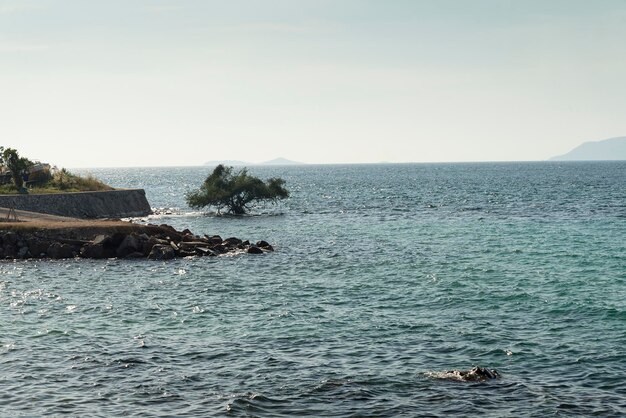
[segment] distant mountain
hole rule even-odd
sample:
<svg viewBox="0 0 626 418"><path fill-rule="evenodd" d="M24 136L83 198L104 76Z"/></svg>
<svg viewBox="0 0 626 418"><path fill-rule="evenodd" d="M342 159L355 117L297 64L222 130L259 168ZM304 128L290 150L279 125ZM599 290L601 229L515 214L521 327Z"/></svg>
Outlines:
<svg viewBox="0 0 626 418"><path fill-rule="evenodd" d="M236 160L228 160L210 161L203 164L209 166L216 166L222 164L228 166L243 166L266 165L300 165L305 164L299 162L293 161L283 158L277 158L272 160L260 163L253 163Z"/></svg>
<svg viewBox="0 0 626 418"><path fill-rule="evenodd" d="M261 165L303 165L303 163L290 160L283 158L277 158L272 160L261 163Z"/></svg>
<svg viewBox="0 0 626 418"><path fill-rule="evenodd" d="M626 160L626 137L617 137L599 141L586 142L580 145L569 152L563 155L550 158L553 161L572 161L595 160Z"/></svg>

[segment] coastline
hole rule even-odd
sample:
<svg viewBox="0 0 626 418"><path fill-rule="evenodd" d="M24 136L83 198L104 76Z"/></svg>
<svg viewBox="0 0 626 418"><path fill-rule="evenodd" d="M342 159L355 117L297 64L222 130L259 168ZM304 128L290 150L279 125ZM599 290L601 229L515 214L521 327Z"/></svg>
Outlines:
<svg viewBox="0 0 626 418"><path fill-rule="evenodd" d="M273 250L272 246L263 240L255 244L233 237L223 239L219 236L199 236L186 229L180 232L168 225L141 224L113 219L86 220L18 210L14 211L17 221L9 221L10 209L0 207L0 258L9 260L34 258L43 259L84 258L100 259L109 258L123 258L165 260L182 257L205 256L217 256L229 253L243 253L262 254Z"/></svg>

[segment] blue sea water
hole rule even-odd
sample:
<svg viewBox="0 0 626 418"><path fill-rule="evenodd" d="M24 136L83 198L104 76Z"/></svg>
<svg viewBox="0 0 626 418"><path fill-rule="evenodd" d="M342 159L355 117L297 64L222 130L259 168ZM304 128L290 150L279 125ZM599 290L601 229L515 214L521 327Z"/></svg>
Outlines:
<svg viewBox="0 0 626 418"><path fill-rule="evenodd" d="M186 259L164 262L116 260L0 261L0 416L334 416L341 417L458 416L626 416L626 162L562 163L517 163L251 167L250 172L261 177L283 176L293 197L277 206L258 208L252 217L221 217L192 211L184 205L184 193L200 184L211 168L205 167L108 169L88 170L114 187L144 187L153 208L168 208L147 220L195 232L269 241L277 250L268 254ZM498 369L502 378L482 383L444 380L436 373L475 365Z"/></svg>

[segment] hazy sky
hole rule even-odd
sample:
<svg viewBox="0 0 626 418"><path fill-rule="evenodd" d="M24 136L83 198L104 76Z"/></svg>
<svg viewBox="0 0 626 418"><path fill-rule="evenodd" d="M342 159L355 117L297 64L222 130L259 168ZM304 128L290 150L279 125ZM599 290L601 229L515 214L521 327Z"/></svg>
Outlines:
<svg viewBox="0 0 626 418"><path fill-rule="evenodd" d="M626 135L626 0L376 0L0 0L0 145L17 147L24 155L69 167L197 165L209 160L234 159L259 162L280 156L309 163L540 160L565 152L585 141Z"/></svg>

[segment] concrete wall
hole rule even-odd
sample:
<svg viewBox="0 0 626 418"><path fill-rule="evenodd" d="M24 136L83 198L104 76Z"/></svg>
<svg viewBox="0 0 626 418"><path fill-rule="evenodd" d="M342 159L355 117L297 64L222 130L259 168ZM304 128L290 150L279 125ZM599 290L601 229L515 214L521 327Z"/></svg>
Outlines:
<svg viewBox="0 0 626 418"><path fill-rule="evenodd" d="M0 195L0 207L13 208L21 210L86 219L99 218L117 218L146 216L152 212L143 189L126 189L122 190L107 191L49 194L9 195Z"/></svg>

